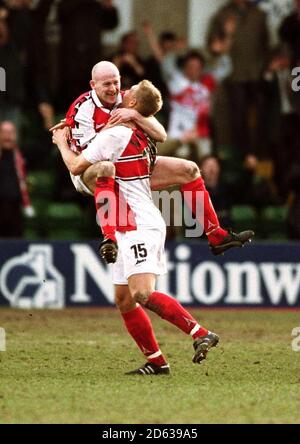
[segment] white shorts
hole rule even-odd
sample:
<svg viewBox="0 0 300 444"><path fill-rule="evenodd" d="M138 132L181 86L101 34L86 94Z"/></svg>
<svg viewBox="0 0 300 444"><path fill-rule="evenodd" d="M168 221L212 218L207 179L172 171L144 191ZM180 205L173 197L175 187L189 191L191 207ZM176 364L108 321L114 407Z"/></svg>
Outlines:
<svg viewBox="0 0 300 444"><path fill-rule="evenodd" d="M123 233L117 232L116 235L119 247L117 261L112 267L113 279L113 283L119 285L127 285L129 277L135 274L150 273L157 275L165 274L167 272L164 248L166 232L165 228L149 229L140 229Z"/></svg>
<svg viewBox="0 0 300 444"><path fill-rule="evenodd" d="M86 195L90 195L93 196L93 194L90 190L84 183L81 175L77 175L75 176L70 173L70 176L76 191Z"/></svg>

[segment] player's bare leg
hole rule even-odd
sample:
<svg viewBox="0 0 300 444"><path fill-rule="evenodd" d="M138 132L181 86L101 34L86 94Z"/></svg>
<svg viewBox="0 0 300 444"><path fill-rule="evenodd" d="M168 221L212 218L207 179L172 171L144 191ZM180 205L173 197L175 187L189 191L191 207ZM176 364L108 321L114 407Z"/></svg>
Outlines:
<svg viewBox="0 0 300 444"><path fill-rule="evenodd" d="M105 161L101 162L98 162L90 166L82 175L82 179L86 186L94 193L97 215L102 231L104 238L99 247L100 256L108 263L114 263L117 258L118 248L115 234L116 232L116 210L115 179L115 167L112 162ZM106 199L108 206L108 216L106 219L101 203L105 202Z"/></svg>
<svg viewBox="0 0 300 444"><path fill-rule="evenodd" d="M151 190L160 190L165 189L172 186L179 185L183 185L192 181L196 179L201 176L200 171L198 167L194 162L187 160L183 159L164 156L158 156L151 176Z"/></svg>
<svg viewBox="0 0 300 444"><path fill-rule="evenodd" d="M151 321L144 309L134 300L127 285L115 285L115 298L116 304L120 311L129 334L131 335L147 360L147 363L137 369L126 373L129 375L165 375L170 373L169 366L161 352L152 327Z"/></svg>
<svg viewBox="0 0 300 444"><path fill-rule="evenodd" d="M151 190L161 190L175 185L179 185L185 200L197 220L197 196L199 192L203 193L204 201L204 211L200 214L205 217L203 221L199 218L199 222L204 224L204 230L208 238L211 251L215 255L223 254L227 250L233 247L242 247L246 242L250 242L255 233L251 230L247 230L240 233L229 232L221 227L216 213L207 191L198 166L194 162L183 159L169 157L159 156L153 170L151 178Z"/></svg>
<svg viewBox="0 0 300 444"><path fill-rule="evenodd" d="M192 359L194 363L199 363L205 359L209 350L217 345L219 341L218 335L209 331L199 324L195 318L176 300L172 297L166 294L154 290L155 288L155 275L150 273L132 275L128 279L128 287L133 300L139 303L157 314L163 319L168 321L193 338L194 355Z"/></svg>

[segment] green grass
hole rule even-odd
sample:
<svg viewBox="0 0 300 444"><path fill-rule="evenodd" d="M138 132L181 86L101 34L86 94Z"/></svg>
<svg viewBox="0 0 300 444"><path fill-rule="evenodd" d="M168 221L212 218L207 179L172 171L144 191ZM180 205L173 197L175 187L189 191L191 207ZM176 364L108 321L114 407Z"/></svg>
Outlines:
<svg viewBox="0 0 300 444"><path fill-rule="evenodd" d="M151 316L162 349L168 357L172 371L172 376L124 376L124 371L132 369L143 363L143 357L125 330L116 309L68 309L60 311L23 311L1 308L0 313L0 326L6 328L7 340L7 352L0 352L0 423L122 423L126 424L159 423L300 423L300 352L293 352L291 348L291 330L300 324L299 312L277 311L259 311L193 310L193 314L206 326L220 334L221 338L220 346L209 353L207 360L200 365L191 364L192 340L161 319Z"/></svg>

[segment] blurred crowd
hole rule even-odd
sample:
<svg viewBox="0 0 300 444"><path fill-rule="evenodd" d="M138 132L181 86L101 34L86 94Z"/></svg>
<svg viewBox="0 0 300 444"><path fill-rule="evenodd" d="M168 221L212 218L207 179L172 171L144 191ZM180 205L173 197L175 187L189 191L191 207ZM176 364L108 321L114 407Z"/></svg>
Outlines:
<svg viewBox="0 0 300 444"><path fill-rule="evenodd" d="M266 207L281 207L286 215L281 236L300 240L300 92L292 90L292 69L300 65L300 0L295 0L295 10L282 21L278 29L278 43L271 47L266 14L251 0L228 0L211 19L208 28L205 47L189 48L176 29L168 29L156 36L154 23L144 22L142 28L124 34L116 49L106 48L101 42L102 31L115 29L119 23L119 13L112 0L0 0L0 66L6 70L6 92L0 92L0 237L24 237L23 208L28 216L37 217L29 197L34 201L35 185L29 181L42 171L54 176L51 192L44 194L53 202L74 202L82 208L87 208L87 201L76 194L56 150L52 146L49 128L63 116L75 98L89 89L90 72L93 65L105 57L117 65L121 73L122 88L126 89L145 78L150 80L162 91L164 106L158 117L167 129L169 139L158 147L160 155L183 157L193 160L199 165L223 225L230 227L233 223L232 206L249 207L257 217L257 224ZM139 50L141 34L149 46L150 57L145 57ZM25 164L29 180L26 181Z"/></svg>

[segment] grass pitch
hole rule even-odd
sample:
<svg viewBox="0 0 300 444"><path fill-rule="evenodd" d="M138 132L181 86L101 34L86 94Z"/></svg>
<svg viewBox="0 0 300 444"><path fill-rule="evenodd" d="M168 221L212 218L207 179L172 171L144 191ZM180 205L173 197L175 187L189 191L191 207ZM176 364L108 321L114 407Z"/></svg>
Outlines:
<svg viewBox="0 0 300 444"><path fill-rule="evenodd" d="M169 358L172 376L124 376L124 372L138 366L144 362L143 357L125 330L117 311L113 309L68 309L60 311L23 311L1 308L0 313L0 326L5 328L7 337L7 352L0 352L0 423L121 423L125 424L154 423L300 423L300 352L293 352L291 346L291 330L300 324L300 313L295 311L260 311L192 310L193 314L206 326L221 335L220 346L209 353L207 360L200 365L192 364L192 340L174 327L155 316L151 316L162 349Z"/></svg>

